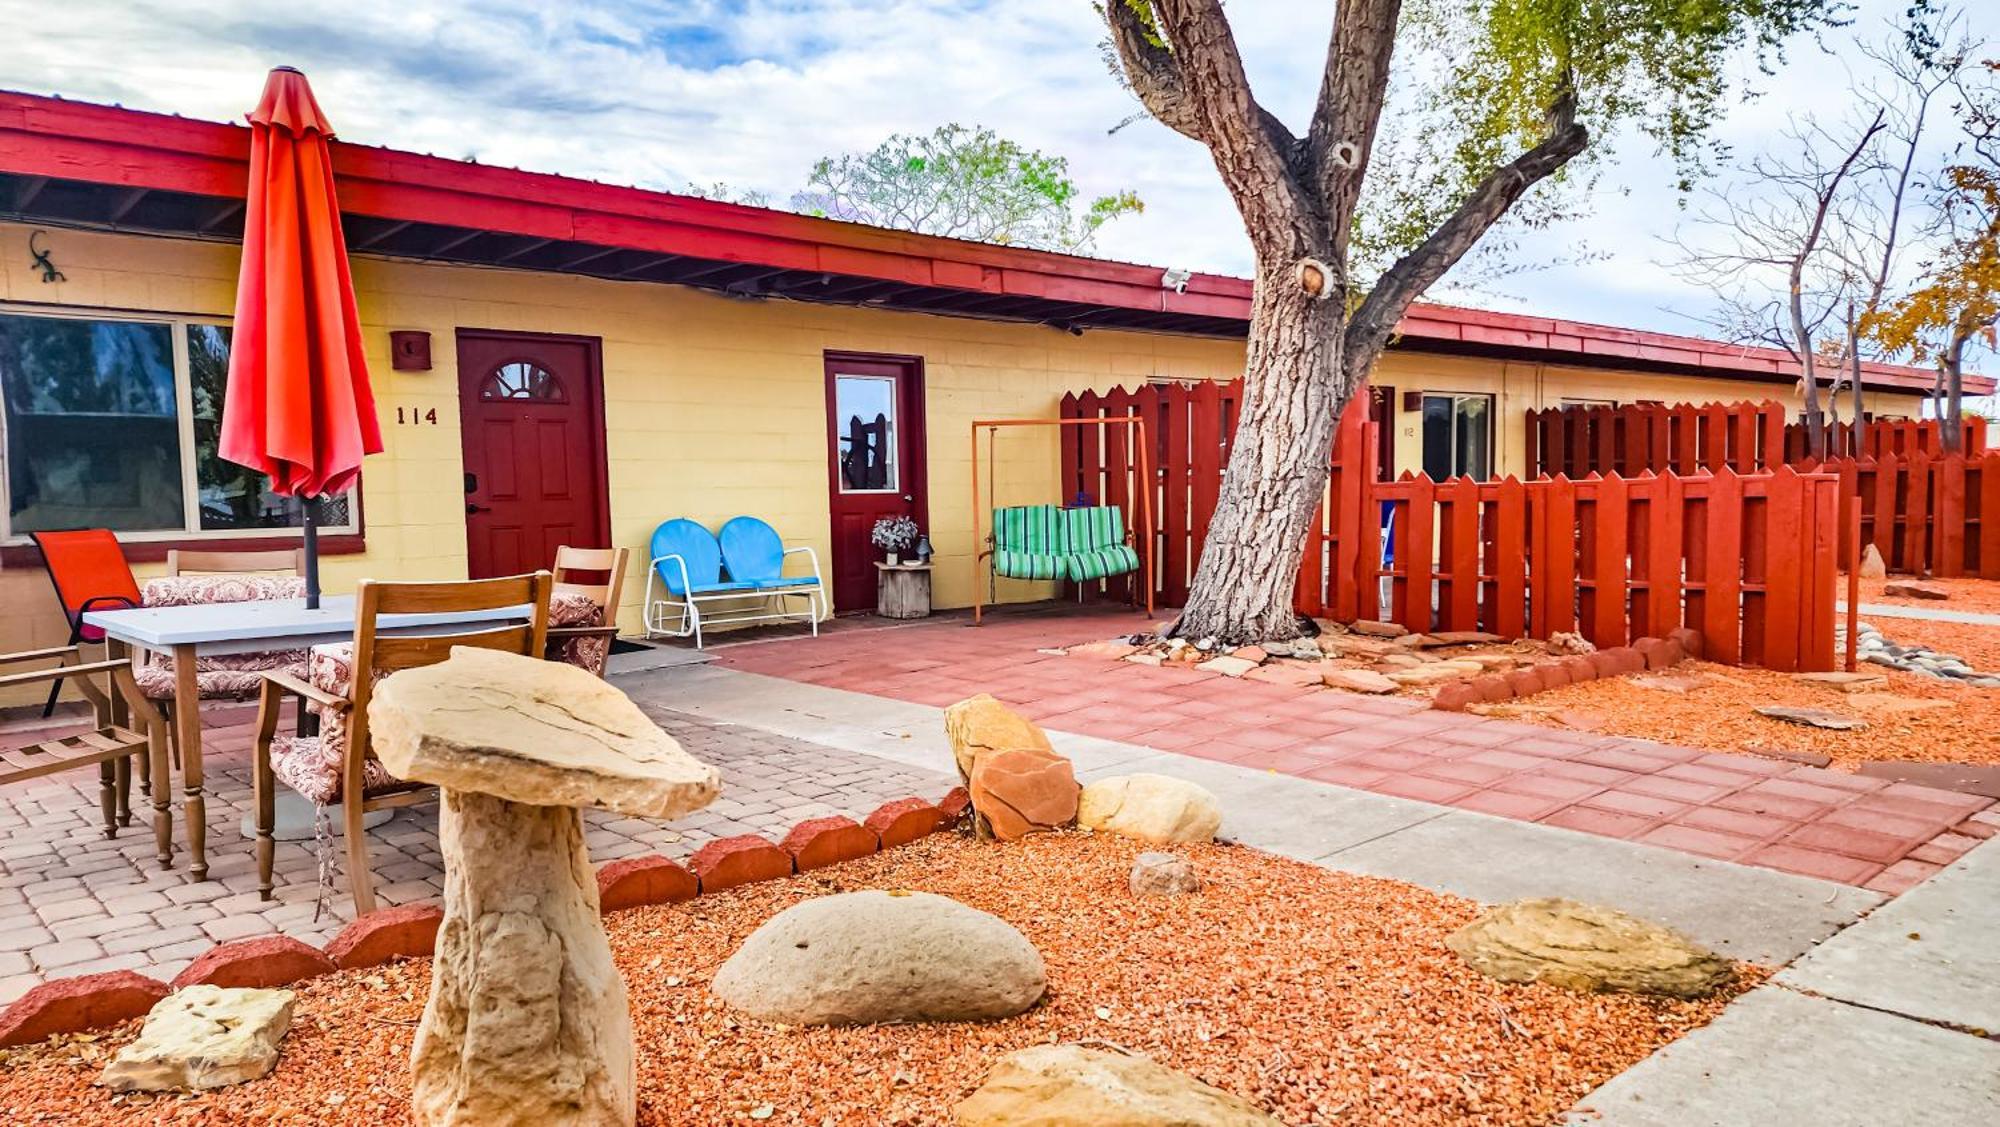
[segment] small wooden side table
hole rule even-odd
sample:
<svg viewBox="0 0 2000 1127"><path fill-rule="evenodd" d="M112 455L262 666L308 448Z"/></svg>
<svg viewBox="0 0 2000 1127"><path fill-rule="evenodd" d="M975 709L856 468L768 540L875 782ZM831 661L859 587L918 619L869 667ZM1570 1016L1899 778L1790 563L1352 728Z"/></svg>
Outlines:
<svg viewBox="0 0 2000 1127"><path fill-rule="evenodd" d="M874 564L878 572L878 594L876 612L879 616L899 619L925 618L931 614L931 580L932 564L890 564L878 561Z"/></svg>

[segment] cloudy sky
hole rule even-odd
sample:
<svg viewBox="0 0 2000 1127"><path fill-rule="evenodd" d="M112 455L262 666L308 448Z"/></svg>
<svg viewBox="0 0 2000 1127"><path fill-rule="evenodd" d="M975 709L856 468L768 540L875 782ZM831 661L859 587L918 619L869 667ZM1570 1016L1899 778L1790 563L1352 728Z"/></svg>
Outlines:
<svg viewBox="0 0 2000 1127"><path fill-rule="evenodd" d="M0 59L0 87L216 119L237 119L254 102L267 68L284 63L304 69L344 139L655 188L722 181L787 199L819 155L870 148L891 132L925 132L946 121L986 125L1024 144L1069 156L1076 179L1091 195L1131 187L1146 199L1145 215L1118 221L1099 238L1098 253L1127 261L1246 273L1248 246L1204 150L1149 121L1111 132L1135 107L1104 70L1099 21L1087 0L583 0L558 5L522 0L208 0L204 2L0 0L9 42ZM1508 281L1481 304L1688 333L1708 311L1701 294L1666 267L1680 210L1671 165L1634 138L1612 138L1613 161L1583 219L1529 239L1522 253L1535 258L1569 257L1582 245L1599 257ZM1302 132L1322 64L1333 4L1316 0L1234 0L1228 7L1261 100ZM1738 103L1720 133L1742 155L1770 144L1793 114L1839 101L1855 58L1843 35L1826 45L1796 44L1788 68L1769 78L1742 59L1737 68L1758 93ZM1860 0L1857 28L1878 29L1906 0ZM2000 3L1973 0L1979 30L2000 41Z"/></svg>

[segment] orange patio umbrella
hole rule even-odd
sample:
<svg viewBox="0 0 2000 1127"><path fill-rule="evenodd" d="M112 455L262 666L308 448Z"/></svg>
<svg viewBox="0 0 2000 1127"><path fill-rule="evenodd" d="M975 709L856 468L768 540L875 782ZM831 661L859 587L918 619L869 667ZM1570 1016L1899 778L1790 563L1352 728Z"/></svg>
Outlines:
<svg viewBox="0 0 2000 1127"><path fill-rule="evenodd" d="M384 448L367 373L330 159L331 129L302 72L282 66L271 71L258 106L248 117L252 134L243 249L219 447L221 457L265 474L273 491L303 500L308 606L319 606L318 548L313 499L345 490L356 479L364 456Z"/></svg>

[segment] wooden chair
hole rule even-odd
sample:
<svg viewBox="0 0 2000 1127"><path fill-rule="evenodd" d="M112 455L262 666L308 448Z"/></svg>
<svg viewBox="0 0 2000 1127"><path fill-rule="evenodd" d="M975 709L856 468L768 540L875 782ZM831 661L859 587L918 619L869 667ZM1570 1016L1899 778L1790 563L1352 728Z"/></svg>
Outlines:
<svg viewBox="0 0 2000 1127"><path fill-rule="evenodd" d="M296 577L304 576L304 548L258 551L194 551L170 549L167 555L167 575L177 577L186 575L209 574L227 575L257 573L287 573Z"/></svg>
<svg viewBox="0 0 2000 1127"><path fill-rule="evenodd" d="M432 798L429 785L392 778L369 747L368 708L375 680L397 671L442 662L456 646L481 647L532 656L544 654L553 577L543 570L529 575L459 582L360 582L357 592L356 632L349 652L345 644L313 647L306 681L280 673L266 673L253 749L256 853L262 899L271 899L276 785L281 781L320 806L341 804L349 880L357 915L376 908L363 818L368 812L418 804ZM410 613L449 614L525 606L532 608L527 623L468 623L453 633L379 634L379 616ZM276 735L282 702L288 695L316 708L322 720L319 735L283 737Z"/></svg>
<svg viewBox="0 0 2000 1127"><path fill-rule="evenodd" d="M554 582L547 659L567 662L603 676L607 668L611 643L617 634L616 613L630 555L629 548L587 549L564 545L557 549L554 565ZM590 583L580 581L580 573L605 575L605 583Z"/></svg>
<svg viewBox="0 0 2000 1127"><path fill-rule="evenodd" d="M129 660L120 659L83 663L79 646L72 645L0 656L0 664L53 659L62 663L53 667L0 676L0 691L68 678L94 709L95 728L0 751L0 786L95 764L100 772L100 799L106 838L115 837L118 828L131 825L130 795L132 757L142 755L145 772L165 771L165 726L160 715L136 688ZM94 674L106 674L111 690L109 694L94 681Z"/></svg>

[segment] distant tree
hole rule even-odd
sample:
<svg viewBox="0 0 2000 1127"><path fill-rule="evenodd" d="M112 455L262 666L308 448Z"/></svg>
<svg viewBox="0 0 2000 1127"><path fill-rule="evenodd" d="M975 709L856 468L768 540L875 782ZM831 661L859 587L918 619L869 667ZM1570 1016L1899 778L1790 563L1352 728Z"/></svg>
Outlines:
<svg viewBox="0 0 2000 1127"><path fill-rule="evenodd" d="M715 181L707 185L689 181L678 194L685 196L762 208L772 207L768 193L755 189L740 189L724 181Z"/></svg>
<svg viewBox="0 0 2000 1127"><path fill-rule="evenodd" d="M1327 485L1335 421L1379 357L1407 308L1460 261L1532 189L1587 152L1593 132L1631 126L1651 136L1686 166L1699 163L1707 130L1725 106L1731 60L1747 45L1768 56L1789 34L1825 23L1832 0L1448 0L1412 7L1410 34L1459 34L1439 73L1419 76L1457 122L1447 171L1419 196L1418 219L1385 237L1379 273L1364 281L1354 275L1356 219L1384 116L1404 14L1402 0L1346 0L1291 9L1333 9L1331 38L1307 129L1298 134L1254 96L1221 0L1104 0L1103 9L1126 82L1153 119L1205 146L1243 221L1256 264L1240 418L1200 563L1175 633L1237 642L1296 637L1293 591L1315 510Z"/></svg>
<svg viewBox="0 0 2000 1127"><path fill-rule="evenodd" d="M1862 330L1889 352L1935 363L1938 369L1937 410L1942 420L1942 439L1947 450L1958 450L1962 437L1964 359L1969 348L1982 337L1991 349L1996 323L2000 323L2000 60L1987 60L1960 81L1959 113L1967 136L1937 185L1935 198L1945 236L1917 285L1862 321Z"/></svg>
<svg viewBox="0 0 2000 1127"><path fill-rule="evenodd" d="M987 129L947 124L924 136L895 134L869 152L826 157L815 163L806 188L792 197L793 210L813 215L914 232L1071 253L1088 253L1097 230L1114 218L1144 210L1139 196L1127 190L1086 201L1068 173L1067 159L1028 149Z"/></svg>
<svg viewBox="0 0 2000 1127"><path fill-rule="evenodd" d="M1858 45L1872 72L1858 78L1849 93L1850 108L1830 121L1806 114L1784 132L1782 143L1756 155L1701 194L1707 202L1676 237L1683 276L1713 292L1721 303L1710 324L1732 339L1782 348L1798 363L1808 453L1825 456L1843 383L1852 385L1856 421L1862 416L1858 370L1862 350L1875 344L1861 328L1874 316L1904 263L1909 241L1923 238L1935 217L1913 215L1912 196L1926 171L1922 163L1935 147L1930 136L1935 102L1957 82L1969 50L1953 14L1918 2L1884 42Z"/></svg>

